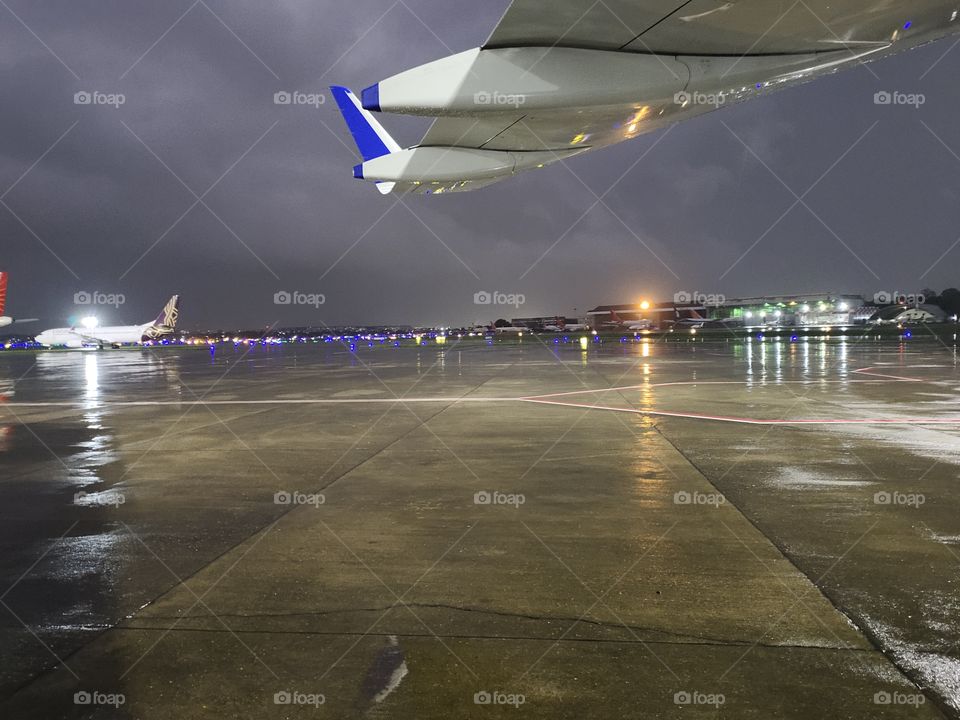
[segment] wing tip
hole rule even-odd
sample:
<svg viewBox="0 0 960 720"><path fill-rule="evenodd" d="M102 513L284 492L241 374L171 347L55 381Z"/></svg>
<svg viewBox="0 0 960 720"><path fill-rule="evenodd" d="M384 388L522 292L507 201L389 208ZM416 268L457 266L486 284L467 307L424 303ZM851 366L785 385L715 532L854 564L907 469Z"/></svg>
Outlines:
<svg viewBox="0 0 960 720"><path fill-rule="evenodd" d="M330 89L335 99L344 120L364 161L368 161L398 151L399 147L395 141L371 114L361 106L360 101L350 89L344 86L336 85L331 85Z"/></svg>
<svg viewBox="0 0 960 720"><path fill-rule="evenodd" d="M350 96L353 94L349 87L338 85L330 85L329 88L337 103L343 110L344 102L348 103Z"/></svg>

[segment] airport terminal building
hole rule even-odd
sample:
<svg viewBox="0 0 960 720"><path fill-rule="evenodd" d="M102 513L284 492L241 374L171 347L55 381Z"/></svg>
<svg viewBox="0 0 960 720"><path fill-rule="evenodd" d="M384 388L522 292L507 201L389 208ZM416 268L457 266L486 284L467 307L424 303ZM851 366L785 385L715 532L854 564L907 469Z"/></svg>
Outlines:
<svg viewBox="0 0 960 720"><path fill-rule="evenodd" d="M626 324L640 322L646 320L651 321L653 325L660 327L680 319L700 317L707 317L708 308L704 304L690 303L659 303L643 302L639 304L635 303L597 306L586 313L586 324L595 329L621 322Z"/></svg>
<svg viewBox="0 0 960 720"><path fill-rule="evenodd" d="M801 327L839 327L860 325L879 320L889 322L908 310L917 316L922 315L925 321L936 320L939 315L925 306L879 305L856 293L822 293L726 298L722 296L703 297L687 293L677 293L675 302L645 302L597 306L586 314L586 323L595 328L648 321L655 327L668 327L678 321L702 318L709 320L724 320L737 325L749 326L778 325Z"/></svg>
<svg viewBox="0 0 960 720"><path fill-rule="evenodd" d="M820 293L816 294L765 296L727 299L721 304L711 308L708 316L712 319L733 319L746 325L781 324L791 326L846 326L865 323L878 309L867 303L862 295L851 293Z"/></svg>
<svg viewBox="0 0 960 720"><path fill-rule="evenodd" d="M539 332L547 329L582 324L595 330L613 330L646 323L652 328L666 329L678 323L688 326L702 320L724 322L730 326L763 327L778 325L787 327L838 328L870 324L888 324L944 321L946 315L938 306L926 304L883 303L856 293L818 293L727 298L721 295L705 295L678 291L671 302L644 301L629 303L598 305L579 317L559 315L515 318L511 320L512 327Z"/></svg>

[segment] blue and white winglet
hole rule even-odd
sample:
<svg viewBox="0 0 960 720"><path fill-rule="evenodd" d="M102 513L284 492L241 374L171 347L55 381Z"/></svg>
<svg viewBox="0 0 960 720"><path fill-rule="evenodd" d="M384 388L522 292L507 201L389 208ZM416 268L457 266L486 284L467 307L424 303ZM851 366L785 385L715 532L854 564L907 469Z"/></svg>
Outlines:
<svg viewBox="0 0 960 720"><path fill-rule="evenodd" d="M444 145L423 145L402 149L352 91L343 86L331 86L331 90L363 160L354 170L354 177L363 180L374 181L382 195L393 192L435 194L473 190L512 176L520 171L549 164L583 151L574 150L519 152ZM364 97L369 103L370 89L364 92Z"/></svg>
<svg viewBox="0 0 960 720"><path fill-rule="evenodd" d="M401 152L401 148L371 113L363 108L357 97L348 88L340 86L332 86L331 90L359 151L365 163L396 153ZM389 194L394 190L395 182L377 181L377 188L383 194ZM354 178L364 179L364 163L354 167Z"/></svg>

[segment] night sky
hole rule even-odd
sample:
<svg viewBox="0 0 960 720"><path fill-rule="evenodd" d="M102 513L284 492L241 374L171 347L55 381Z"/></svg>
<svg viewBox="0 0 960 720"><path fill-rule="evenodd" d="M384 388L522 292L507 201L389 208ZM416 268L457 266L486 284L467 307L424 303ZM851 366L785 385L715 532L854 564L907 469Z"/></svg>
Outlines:
<svg viewBox="0 0 960 720"><path fill-rule="evenodd" d="M75 302L76 293L123 294L125 305L94 307L102 322L147 322L174 291L183 295L182 325L191 328L400 323L444 325L507 317L582 313L597 304L671 298L678 289L738 296L767 293L912 291L960 284L960 93L956 80L960 57L954 38L688 121L669 129L471 193L434 197L381 197L371 185L351 179L356 153L331 97L319 107L275 105L275 92L326 93L331 82L361 89L396 72L484 43L509 0L293 1L266 3L249 1L7 0L0 4L0 50L3 54L0 189L0 268L11 272L7 315L41 318L43 327L67 324L92 310ZM384 115L380 119L402 145L418 143L430 120ZM473 294L481 290L523 294L527 303L519 309L476 306ZM924 94L922 107L875 105L874 94L882 90ZM276 305L274 294L292 290L326 296L321 307ZM75 105L75 92L122 93L123 105Z"/></svg>

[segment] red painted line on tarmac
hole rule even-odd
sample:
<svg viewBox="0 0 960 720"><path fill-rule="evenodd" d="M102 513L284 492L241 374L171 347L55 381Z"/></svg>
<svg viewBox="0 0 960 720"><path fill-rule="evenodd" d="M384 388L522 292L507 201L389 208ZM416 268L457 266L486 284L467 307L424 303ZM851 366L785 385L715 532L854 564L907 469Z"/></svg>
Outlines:
<svg viewBox="0 0 960 720"><path fill-rule="evenodd" d="M894 379L903 382L925 382L925 380L920 378L914 378L894 375L872 372L873 368L869 367L855 370L853 372L879 377Z"/></svg>
<svg viewBox="0 0 960 720"><path fill-rule="evenodd" d="M877 383L881 381L875 380L825 379L783 380L734 380L724 381L706 380L702 381L694 380L651 383L605 388L588 389L523 397L522 400L532 400L546 398L571 396L589 393L597 393L616 392L659 387L698 385L741 385L750 383L773 386L792 384L810 385L815 384L834 384L838 383L849 384L862 384ZM899 381L918 382L924 382L923 379L881 374L868 372L872 367L852 371L882 378L891 378Z"/></svg>
<svg viewBox="0 0 960 720"><path fill-rule="evenodd" d="M532 398L523 398L525 402L582 409L610 411L662 417L670 417L764 426L817 425L960 425L960 418L892 418L820 419L771 420L729 416L723 416L638 409L576 403L561 402Z"/></svg>
<svg viewBox="0 0 960 720"><path fill-rule="evenodd" d="M533 400L541 398L561 397L577 395L589 393L599 393L614 392L660 387L670 385L699 384L742 384L746 381L677 381L669 383L649 383L627 386L606 388L588 389L523 397L522 400Z"/></svg>

